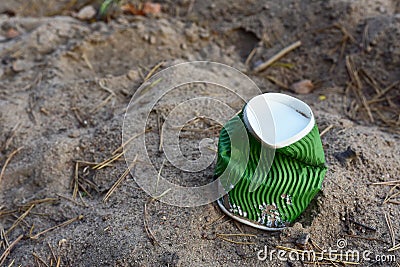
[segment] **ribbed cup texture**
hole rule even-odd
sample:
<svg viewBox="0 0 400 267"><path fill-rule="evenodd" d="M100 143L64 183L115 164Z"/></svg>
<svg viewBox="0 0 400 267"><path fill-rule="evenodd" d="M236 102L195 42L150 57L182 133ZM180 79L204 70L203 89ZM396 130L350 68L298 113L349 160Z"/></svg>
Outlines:
<svg viewBox="0 0 400 267"><path fill-rule="evenodd" d="M234 181L240 176L239 180L228 193L228 202L226 207L231 213L272 228L281 228L292 222L304 211L321 187L326 171L324 153L317 125L302 139L286 147L276 149L270 169L268 169L268 164L261 164L270 160L262 157L271 157L271 152L263 153L263 151L272 151L256 138L246 129L250 147L246 169L241 171L239 167L230 167L227 179ZM242 143L232 144L228 133L234 132L238 124L232 122L242 121L242 112L229 121L221 131L218 146L218 157L215 172L216 177L220 177L227 167L233 151L241 151ZM255 190L249 190L253 181L261 181Z"/></svg>

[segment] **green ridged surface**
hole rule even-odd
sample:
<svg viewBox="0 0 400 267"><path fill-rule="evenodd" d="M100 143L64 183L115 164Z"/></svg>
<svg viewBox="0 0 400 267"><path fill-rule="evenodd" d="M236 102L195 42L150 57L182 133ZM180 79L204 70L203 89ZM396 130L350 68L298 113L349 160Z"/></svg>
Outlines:
<svg viewBox="0 0 400 267"><path fill-rule="evenodd" d="M263 162L263 155L271 156L270 153L261 152L267 149L260 141L255 138L246 130L250 150L244 172L238 164L230 168L228 175L223 178L233 181L240 179L228 193L229 207L230 212L269 227L282 227L292 222L303 212L315 195L321 188L322 182L326 172L324 154L317 126L316 126L302 139L286 147L275 150L275 155L270 169L259 162ZM218 158L215 171L216 176L220 177L227 168L232 155L232 151L244 151L243 146L240 142L232 147L228 132L232 133L238 125L239 120L242 124L242 113L230 120L221 131L218 146ZM251 184L255 179L261 182L255 191L250 190ZM229 182L223 181L224 187L228 187ZM257 166L262 169L256 171Z"/></svg>

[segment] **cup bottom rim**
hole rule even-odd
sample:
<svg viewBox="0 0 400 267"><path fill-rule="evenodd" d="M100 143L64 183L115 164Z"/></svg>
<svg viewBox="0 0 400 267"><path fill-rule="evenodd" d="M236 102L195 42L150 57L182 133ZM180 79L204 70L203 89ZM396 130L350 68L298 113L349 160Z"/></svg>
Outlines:
<svg viewBox="0 0 400 267"><path fill-rule="evenodd" d="M287 227L268 227L259 223L251 221L245 218L232 213L226 208L223 202L222 198L221 198L217 200L217 202L221 210L227 215L231 218L249 226L259 229L267 231L280 231L286 228Z"/></svg>

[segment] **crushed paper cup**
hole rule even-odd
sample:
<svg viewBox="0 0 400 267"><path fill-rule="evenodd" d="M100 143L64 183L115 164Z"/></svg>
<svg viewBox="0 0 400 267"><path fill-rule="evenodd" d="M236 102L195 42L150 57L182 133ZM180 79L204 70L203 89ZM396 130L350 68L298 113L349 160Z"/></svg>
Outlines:
<svg viewBox="0 0 400 267"><path fill-rule="evenodd" d="M221 209L229 216L245 224L264 230L280 230L289 225L305 210L311 201L321 188L326 171L324 153L318 129L311 108L305 103L293 97L284 94L274 93L267 93L255 97L248 102L240 113L225 124L220 134L218 148L218 157L214 176L221 178L223 190L229 193L217 201ZM233 143L229 137L240 131L244 132L242 138L236 138ZM230 162L236 158L243 162ZM241 124L244 125L245 131L239 129ZM236 156L247 151L248 155ZM247 158L247 162L242 161Z"/></svg>

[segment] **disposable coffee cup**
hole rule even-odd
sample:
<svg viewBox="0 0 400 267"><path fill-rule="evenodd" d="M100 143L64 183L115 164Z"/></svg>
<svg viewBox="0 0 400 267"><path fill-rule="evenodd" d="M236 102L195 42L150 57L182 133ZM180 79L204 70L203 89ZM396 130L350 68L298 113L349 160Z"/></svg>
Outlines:
<svg viewBox="0 0 400 267"><path fill-rule="evenodd" d="M241 112L225 124L220 134L218 148L218 157L214 175L222 180L222 187L228 193L217 201L222 211L234 219L251 226L265 230L280 230L292 224L306 208L321 188L326 171L324 153L319 133L312 110L306 103L288 95L277 93L266 93L252 98L244 107ZM233 138L235 134L240 137Z"/></svg>

